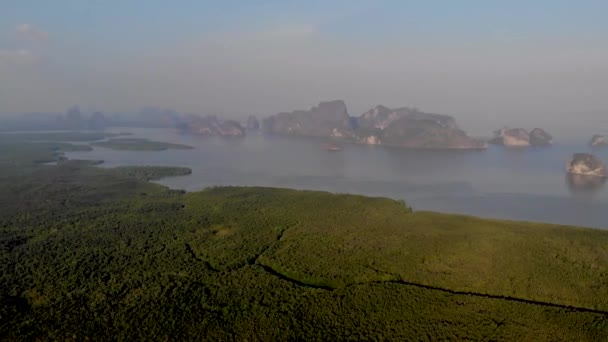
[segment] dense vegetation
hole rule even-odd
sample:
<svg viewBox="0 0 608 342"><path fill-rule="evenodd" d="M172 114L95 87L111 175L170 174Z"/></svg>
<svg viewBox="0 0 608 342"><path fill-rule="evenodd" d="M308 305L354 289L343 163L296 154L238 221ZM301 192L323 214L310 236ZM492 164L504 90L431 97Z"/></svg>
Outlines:
<svg viewBox="0 0 608 342"><path fill-rule="evenodd" d="M84 147L62 143L0 142L0 340L46 339L51 340L168 340L394 339L399 340L608 340L608 231L504 221L483 220L469 217L412 211L404 202L380 198L278 189L222 187L195 193L176 192L144 180L185 173L188 169L143 167L99 169L84 161L61 161L54 166L39 163L61 159L61 151Z"/></svg>
<svg viewBox="0 0 608 342"><path fill-rule="evenodd" d="M192 149L193 147L187 145L153 141L147 139L133 138L122 138L118 139L112 139L105 141L91 143L91 145L96 146L117 150L149 151L161 151L169 149Z"/></svg>
<svg viewBox="0 0 608 342"><path fill-rule="evenodd" d="M99 140L119 136L128 135L128 133L116 133L94 132L87 132L71 131L69 132L14 132L0 133L0 142L18 142L16 141L30 142L34 141L41 142L83 142Z"/></svg>

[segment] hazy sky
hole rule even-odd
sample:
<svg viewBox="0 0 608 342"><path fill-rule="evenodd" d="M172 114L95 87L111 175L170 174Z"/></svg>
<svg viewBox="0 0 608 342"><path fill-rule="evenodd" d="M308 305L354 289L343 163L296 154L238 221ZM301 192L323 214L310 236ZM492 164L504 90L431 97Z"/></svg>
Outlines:
<svg viewBox="0 0 608 342"><path fill-rule="evenodd" d="M360 1L354 0L262 1L52 0L0 0L0 113L44 111L63 111L72 104L79 104L85 109L112 112L138 111L143 105L155 105L185 112L218 114L230 117L240 117L251 113L263 116L297 108L308 108L321 100L344 99L352 115L356 115L379 103L392 106L415 106L422 110L454 115L464 128L477 134L500 125L525 126L543 125L568 131L567 125L602 121L608 114L608 1L560 0L494 1L490 0Z"/></svg>

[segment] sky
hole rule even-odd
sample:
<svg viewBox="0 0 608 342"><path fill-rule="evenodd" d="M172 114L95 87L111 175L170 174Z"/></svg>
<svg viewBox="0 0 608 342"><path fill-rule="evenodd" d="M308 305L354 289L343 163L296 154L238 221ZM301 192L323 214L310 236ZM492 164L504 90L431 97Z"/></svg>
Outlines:
<svg viewBox="0 0 608 342"><path fill-rule="evenodd" d="M511 0L410 1L406 0L211 1L109 0L0 0L0 113L41 112L63 112L74 103L89 111L136 112L143 106L157 106L195 114L212 114L235 118L253 114L261 116L310 107L323 100L343 99L352 115L358 115L376 105L416 107L424 111L453 115L464 129L478 135L502 126L548 127L566 134L608 124L608 49L608 0Z"/></svg>

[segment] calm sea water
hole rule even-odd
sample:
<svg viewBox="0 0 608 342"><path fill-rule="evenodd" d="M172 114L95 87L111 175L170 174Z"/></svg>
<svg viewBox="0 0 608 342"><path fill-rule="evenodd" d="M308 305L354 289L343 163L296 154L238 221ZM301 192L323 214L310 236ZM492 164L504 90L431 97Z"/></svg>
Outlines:
<svg viewBox="0 0 608 342"><path fill-rule="evenodd" d="M344 145L342 151L330 152L323 149L323 141L252 134L241 140L229 140L180 135L169 130L124 128L112 130L116 132L131 132L136 137L192 145L194 150L140 151L117 151L101 148L88 152L71 152L66 155L73 159L103 159L105 167L129 165L151 165L184 166L194 170L190 176L165 178L159 182L172 188L194 191L217 185L269 186L382 196L406 200L414 209L469 214L485 217L608 228L608 190L601 184L569 179L564 172L566 161L576 152L592 152L608 163L608 149L591 151L586 142L561 144L546 148L532 148L524 150L512 150L494 146L484 151L428 151L396 149L372 146Z"/></svg>

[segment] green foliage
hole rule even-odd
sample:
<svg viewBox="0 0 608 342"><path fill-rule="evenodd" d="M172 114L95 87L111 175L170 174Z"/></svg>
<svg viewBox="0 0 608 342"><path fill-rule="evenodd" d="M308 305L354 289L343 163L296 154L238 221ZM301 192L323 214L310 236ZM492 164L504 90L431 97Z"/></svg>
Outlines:
<svg viewBox="0 0 608 342"><path fill-rule="evenodd" d="M43 142L85 142L99 140L107 138L125 135L129 133L114 133L92 132L70 131L68 132L34 132L4 133L0 133L0 142L15 141L19 141L30 142L34 141Z"/></svg>
<svg viewBox="0 0 608 342"><path fill-rule="evenodd" d="M130 177L145 181L157 180L166 177L188 175L192 173L191 169L183 167L172 167L150 166L130 166L128 167L117 167L110 170L111 173L119 177Z"/></svg>
<svg viewBox="0 0 608 342"><path fill-rule="evenodd" d="M125 137L120 139L111 139L107 141L97 142L91 143L91 145L116 150L150 151L161 151L169 149L192 149L193 147L187 145L153 141L145 139L133 138L126 139Z"/></svg>
<svg viewBox="0 0 608 342"><path fill-rule="evenodd" d="M16 142L0 142L0 167L30 167L42 163L55 162L62 159L63 152L68 151L88 151L92 148L87 145L75 145L66 143L52 142L38 143Z"/></svg>
<svg viewBox="0 0 608 342"><path fill-rule="evenodd" d="M299 281L316 285L320 283L335 288L353 284L392 279L459 290L515 297L604 310L608 311L608 232L598 230L527 223L477 219L472 217L424 212L406 213L400 203L377 199L366 199L356 208L348 198L325 194L303 210L297 212L296 217L302 224L286 232L281 242L265 254L260 262L282 273L286 272Z"/></svg>
<svg viewBox="0 0 608 342"><path fill-rule="evenodd" d="M225 187L185 194L143 180L187 172L179 168L134 168L100 169L82 161L65 161L52 166L34 163L61 159L61 151L76 145L12 144L22 152L1 157L0 171L0 340L333 340L338 339L447 340L608 341L608 297L606 247L608 231L525 223L476 219L470 217L411 211L405 202L388 199L281 189ZM493 297L482 294L514 297L602 310L595 312ZM433 289L404 283L408 281L444 289ZM0 143L0 151L10 151L5 143Z"/></svg>

